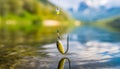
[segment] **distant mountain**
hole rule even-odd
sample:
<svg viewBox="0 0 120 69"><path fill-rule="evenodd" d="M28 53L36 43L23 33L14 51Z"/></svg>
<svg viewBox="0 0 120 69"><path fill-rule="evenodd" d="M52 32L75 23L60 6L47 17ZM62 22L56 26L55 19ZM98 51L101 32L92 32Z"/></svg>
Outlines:
<svg viewBox="0 0 120 69"><path fill-rule="evenodd" d="M105 28L111 31L111 30L115 32L116 31L120 31L120 16L115 16L115 17L103 19L104 20L99 20L91 23L92 26L95 26Z"/></svg>
<svg viewBox="0 0 120 69"><path fill-rule="evenodd" d="M118 18L114 18L111 20L106 21L107 25L113 28L114 28L114 30L120 31L120 17L116 17Z"/></svg>
<svg viewBox="0 0 120 69"><path fill-rule="evenodd" d="M90 7L85 3L87 2L82 1L84 2L80 2L78 7L77 11L72 10L74 11L67 10L72 14L73 17L79 20L86 21L97 21L98 20L107 18L115 16L120 16L120 7L112 7L108 8L105 6L99 6L98 8Z"/></svg>
<svg viewBox="0 0 120 69"><path fill-rule="evenodd" d="M79 6L78 11L83 11L87 9L88 8L90 7L84 2L80 2Z"/></svg>

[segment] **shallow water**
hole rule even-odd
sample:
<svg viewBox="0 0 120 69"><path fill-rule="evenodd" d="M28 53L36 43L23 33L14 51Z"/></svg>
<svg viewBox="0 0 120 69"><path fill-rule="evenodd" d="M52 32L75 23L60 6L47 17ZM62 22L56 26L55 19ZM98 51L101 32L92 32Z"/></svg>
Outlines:
<svg viewBox="0 0 120 69"><path fill-rule="evenodd" d="M31 69L120 69L120 35L119 37L120 33L118 32L111 32L103 29L92 27L84 26L82 27L76 28L75 30L71 32L69 36L70 36L70 45L69 52L65 55L61 55L58 51L55 43L50 44L41 46L39 48L41 49L37 52L41 55L33 59L37 61L32 61L27 65L31 67ZM64 46L65 49L66 47L66 35L63 35L64 39L62 40L61 40Z"/></svg>

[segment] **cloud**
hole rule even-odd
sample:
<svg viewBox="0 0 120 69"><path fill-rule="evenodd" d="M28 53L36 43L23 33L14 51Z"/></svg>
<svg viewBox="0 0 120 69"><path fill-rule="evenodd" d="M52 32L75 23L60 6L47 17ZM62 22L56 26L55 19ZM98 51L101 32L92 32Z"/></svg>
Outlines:
<svg viewBox="0 0 120 69"><path fill-rule="evenodd" d="M57 5L62 7L62 8L66 9L71 7L76 8L78 7L79 3L81 0L48 0L51 2Z"/></svg>
<svg viewBox="0 0 120 69"><path fill-rule="evenodd" d="M97 7L106 5L108 2L108 0L85 0L85 2L86 2L88 6L93 7Z"/></svg>
<svg viewBox="0 0 120 69"><path fill-rule="evenodd" d="M86 2L88 6L92 7L97 8L100 6L113 7L120 7L120 3L119 5L120 1L120 0L48 0L51 2L62 7L62 8L67 9L71 7L75 9L77 9L79 5L80 2L85 1Z"/></svg>

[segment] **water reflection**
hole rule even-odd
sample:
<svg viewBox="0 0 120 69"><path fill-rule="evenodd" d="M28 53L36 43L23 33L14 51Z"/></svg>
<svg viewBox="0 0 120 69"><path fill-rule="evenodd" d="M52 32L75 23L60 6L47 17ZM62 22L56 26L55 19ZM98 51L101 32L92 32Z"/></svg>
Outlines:
<svg viewBox="0 0 120 69"><path fill-rule="evenodd" d="M120 32L115 32L101 28L99 28L91 26L81 26L83 27L79 27L75 29L75 30L71 32L72 35L70 39L73 41L78 41L82 43L85 43L89 41L95 41L108 42L120 42L120 38L119 34L120 36Z"/></svg>
<svg viewBox="0 0 120 69"><path fill-rule="evenodd" d="M76 29L72 32L71 31L70 38L70 46L69 44L70 48L68 54L66 54L67 57L71 59L72 59L71 64L72 69L118 69L120 68L119 64L120 66L120 60L119 62L120 58L120 32L112 32L98 28L90 27L84 26L86 27L80 27ZM46 48L47 49L41 52L47 52L47 54L48 56L53 58L54 59L60 58L63 56L57 51L56 46L56 44L54 43L52 44L50 44L42 46L44 48ZM62 66L64 65L66 69L69 67L64 63L63 63L64 59L61 59L61 61L59 63L63 64L61 67L62 68L64 67ZM64 39L62 40L63 46L64 46L68 45L66 43L66 38L64 41ZM57 61L56 59L55 61ZM58 66L60 66L59 64ZM51 66L50 68L52 68Z"/></svg>
<svg viewBox="0 0 120 69"><path fill-rule="evenodd" d="M68 64L68 69L71 69L71 62L69 58L65 57L64 57L59 61L58 65L58 69L67 69L65 68L64 67L66 61L67 59L69 66Z"/></svg>
<svg viewBox="0 0 120 69"><path fill-rule="evenodd" d="M90 28L86 29L87 28L81 28L84 29L85 30L80 30L82 29L80 28L77 30L73 31L71 35L70 34L71 39L69 43L69 51L66 55L66 56L61 55L58 51L55 43L45 45L41 46L40 47L41 43L30 43L30 41L27 41L27 38L23 38L26 39L23 41L28 43L26 43L20 44L16 43L17 38L15 37L18 37L13 35L17 34L18 33L11 34L12 36L8 35L9 37L13 37L15 39L11 40L10 39L11 38L7 38L9 39L8 41L4 41L5 39L2 40L2 38L6 38L8 37L3 34L4 33L0 33L1 36L0 37L1 44L0 45L0 54L3 53L2 55L5 55L9 53L10 52L14 52L14 53L11 54L15 54L15 52L16 51L19 56L23 56L24 53L26 53L26 48L27 50L29 46L30 47L40 46L39 47L37 51L38 55L36 57L32 58L25 58L29 61L27 62L22 62L17 65L15 69L58 69L69 69L67 68L76 69L111 69L119 69L120 67L120 49L119 32L114 35L110 33L112 32L107 32L110 36L105 35L107 40L107 42L104 41L104 39L103 35L100 35L100 33L101 33L105 34L102 32L100 32ZM63 44L63 46L67 46L66 39L64 40L65 39L61 40ZM95 34L96 36L99 35L98 38L96 37L86 35L87 33L86 32L90 33L89 35ZM8 56L11 58L7 60L13 61L12 57L13 59L14 57L10 55ZM85 39L81 37L80 36L80 35L82 35L86 38ZM111 40L114 40L118 42L111 42ZM11 44L5 44L5 42L9 42ZM114 39L110 37L112 36L110 35L114 36ZM80 41L84 41L85 40L85 42L84 43ZM43 40L46 42L47 39ZM0 57L1 57L5 58L4 57L0 55ZM32 51L30 51L30 49L27 53ZM87 31L85 32L83 32L83 31ZM90 32L88 31L91 31L91 34ZM110 39L107 39L108 37ZM34 49L32 48L32 49L30 48L32 50ZM0 64L1 63L3 64L1 61ZM6 51L8 52L3 52ZM77 32L78 30L79 32ZM103 38L101 38L102 36ZM16 60L18 60L17 58ZM3 62L5 63L7 62ZM97 32L99 33L96 33ZM59 60L60 59L62 60ZM69 60L70 59L72 60ZM68 62L65 62L66 61ZM1 58L0 59L1 60Z"/></svg>
<svg viewBox="0 0 120 69"><path fill-rule="evenodd" d="M71 69L105 69L103 68L110 69L118 69L120 68L119 66L120 62L119 59L120 61L120 56L119 51L120 53L120 46L119 48L120 44L118 43L113 43L115 44L111 43L101 42L94 41L88 42L84 44L82 44L78 42L74 42L70 41L70 48L69 53L64 56L66 56L72 60L71 62L70 60L71 65ZM47 45L42 46L47 49L43 51L48 53L46 54L53 59L53 60L52 60L48 58L48 60L51 64L53 62L51 61L55 61L56 62L58 58L65 57L59 53L56 48L56 45L54 44L51 44ZM64 64L65 69L66 69L69 67L65 64L65 60L67 60L62 58L59 63L58 65L60 68L60 64L62 64L61 67L62 68L64 69L63 66ZM53 68L52 65L55 67L53 63L51 66L52 67L47 68L50 69L48 68ZM67 43L63 41L63 44ZM46 58L45 56L44 58Z"/></svg>

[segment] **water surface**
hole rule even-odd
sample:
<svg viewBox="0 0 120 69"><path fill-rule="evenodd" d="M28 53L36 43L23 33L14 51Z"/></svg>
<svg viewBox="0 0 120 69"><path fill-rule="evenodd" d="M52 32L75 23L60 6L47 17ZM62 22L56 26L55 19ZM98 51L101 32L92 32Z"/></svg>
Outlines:
<svg viewBox="0 0 120 69"><path fill-rule="evenodd" d="M73 31L69 33L70 37L70 47L69 52L65 55L61 55L58 51L55 43L50 44L41 46L39 48L41 49L37 52L41 55L32 59L28 64L26 68L30 67L34 69L115 69L120 69L120 32L116 32L110 31L103 29L94 27L86 26L82 26L84 27L79 27L74 30ZM66 35L63 35L64 39L62 40L61 40L65 48L66 48ZM66 67L62 67L61 65L61 68L60 68L59 64L61 64ZM63 60L67 61L63 63L62 62Z"/></svg>

